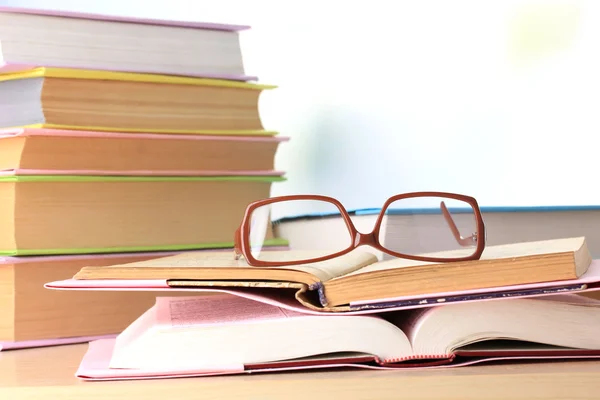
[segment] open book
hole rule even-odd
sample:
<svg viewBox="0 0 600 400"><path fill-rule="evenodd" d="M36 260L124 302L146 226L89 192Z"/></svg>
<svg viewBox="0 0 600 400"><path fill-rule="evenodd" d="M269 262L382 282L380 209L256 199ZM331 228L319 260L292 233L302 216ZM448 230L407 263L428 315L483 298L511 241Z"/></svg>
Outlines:
<svg viewBox="0 0 600 400"><path fill-rule="evenodd" d="M119 280L156 279L167 280L170 287L247 287L292 288L298 289L297 299L306 306L335 311L346 311L344 304L403 296L490 288L503 286L575 279L584 274L590 265L591 257L583 237L493 246L487 247L480 260L439 264L399 259L380 261L371 253L358 250L348 254L328 261L283 268L270 268L250 267L242 260L235 260L231 252L182 254L145 261L104 267L84 267L73 277L78 280Z"/></svg>
<svg viewBox="0 0 600 400"><path fill-rule="evenodd" d="M230 295L213 295L196 297L158 298L155 306L142 315L114 340L110 341L113 350L103 374L137 374L150 371L176 374L186 371L213 373L336 363L362 363L391 367L461 363L469 358L498 356L515 357L526 355L539 356L600 355L600 301L576 295L559 295L538 299L517 299L448 305L421 310L393 312L367 316L308 315Z"/></svg>

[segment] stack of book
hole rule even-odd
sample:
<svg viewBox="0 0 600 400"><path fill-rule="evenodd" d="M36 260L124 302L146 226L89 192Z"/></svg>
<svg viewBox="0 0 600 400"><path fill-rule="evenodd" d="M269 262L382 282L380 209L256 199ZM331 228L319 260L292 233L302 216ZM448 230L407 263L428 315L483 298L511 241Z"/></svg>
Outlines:
<svg viewBox="0 0 600 400"><path fill-rule="evenodd" d="M0 264L0 342L5 347L42 344L48 339L79 341L84 336L118 333L154 302L154 294L50 292L43 289L44 282L70 277L82 267L139 261L184 250L232 248L234 232L248 203L269 196L272 182L283 180L283 173L274 170L274 155L283 139L262 126L257 103L262 92L273 87L249 82L256 78L245 75L238 32L248 27L152 20L137 20L103 16L4 8L0 10L0 37L3 64L0 71L0 212ZM273 237L269 244L279 244Z"/></svg>
<svg viewBox="0 0 600 400"><path fill-rule="evenodd" d="M50 289L139 290L152 285L162 285L166 293L178 294L219 293L212 296L162 297L116 338L92 341L76 375L85 380L130 379L268 372L296 369L346 367L378 369L429 368L460 366L503 360L548 359L558 360L600 358L600 301L590 294L600 290L600 261L591 258L585 238L576 237L486 247L480 259L442 263L413 261L401 258L379 261L373 254L358 249L329 260L278 268L249 266L225 253L184 253L152 260L104 267L84 267L70 280L46 284Z"/></svg>

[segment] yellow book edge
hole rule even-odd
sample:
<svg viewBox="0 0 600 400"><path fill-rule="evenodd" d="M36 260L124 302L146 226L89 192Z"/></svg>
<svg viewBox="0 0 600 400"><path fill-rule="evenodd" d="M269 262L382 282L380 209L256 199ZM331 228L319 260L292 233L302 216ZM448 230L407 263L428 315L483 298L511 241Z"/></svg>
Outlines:
<svg viewBox="0 0 600 400"><path fill-rule="evenodd" d="M278 131L256 130L184 130L172 129L132 128L109 127L93 126L82 126L40 123L42 124L34 124L4 128L2 130L21 129L51 129L58 130L81 131L115 132L126 133L152 133L171 134L194 135L212 135L235 136L276 136L280 133Z"/></svg>
<svg viewBox="0 0 600 400"><path fill-rule="evenodd" d="M4 81L44 77L74 79L102 80L155 83L168 84L193 85L198 86L213 86L244 89L258 90L273 89L278 86L271 85L259 84L228 80L190 77L186 76L163 75L155 74L95 70L39 67L29 70L16 72L0 73L0 82Z"/></svg>

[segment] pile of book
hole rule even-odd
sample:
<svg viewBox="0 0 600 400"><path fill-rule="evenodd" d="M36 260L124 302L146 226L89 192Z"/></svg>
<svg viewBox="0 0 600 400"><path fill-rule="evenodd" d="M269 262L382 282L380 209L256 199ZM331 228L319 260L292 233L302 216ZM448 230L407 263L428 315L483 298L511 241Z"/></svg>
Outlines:
<svg viewBox="0 0 600 400"><path fill-rule="evenodd" d="M283 172L274 171L274 156L282 138L262 126L258 107L259 94L274 87L249 82L257 79L245 74L240 45L240 32L248 27L152 20L137 20L103 16L4 8L0 10L0 36L3 65L0 69L0 211L0 317L0 347L31 346L45 343L87 340L87 336L119 333L154 302L155 293L113 293L54 292L43 289L44 282L71 277L83 266L101 266L117 263L140 261L184 250L232 248L233 236L248 202L269 197L271 184L282 179Z"/></svg>
<svg viewBox="0 0 600 400"><path fill-rule="evenodd" d="M329 260L280 268L249 266L242 260L233 260L229 252L183 253L151 260L103 267L84 267L71 279L47 284L48 289L101 290L138 290L161 284L165 291L150 308L116 338L91 341L76 375L85 380L105 380L218 375L338 367L385 369L453 367L496 361L590 359L600 357L600 300L594 295L600 288L600 260L592 260L584 236L486 247L480 259L442 263L413 261L401 258L380 261L374 254L359 249Z"/></svg>

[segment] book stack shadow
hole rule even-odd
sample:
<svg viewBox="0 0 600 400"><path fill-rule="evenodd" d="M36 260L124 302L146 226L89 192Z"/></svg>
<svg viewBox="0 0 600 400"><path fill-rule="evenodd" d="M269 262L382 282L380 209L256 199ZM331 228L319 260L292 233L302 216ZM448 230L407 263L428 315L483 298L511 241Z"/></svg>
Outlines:
<svg viewBox="0 0 600 400"><path fill-rule="evenodd" d="M263 127L259 112L260 94L275 87L252 82L257 78L245 75L239 36L249 27L124 18L1 8L0 19L3 64L0 70L0 209L0 347L5 349L87 341L100 336L117 334L155 303L156 293L50 291L43 288L45 282L69 278L85 266L102 266L143 260L186 252L233 248L233 235L249 202L269 197L272 183L284 180L282 172L274 170L274 157L283 137ZM286 242L271 238L268 243L275 247Z"/></svg>

